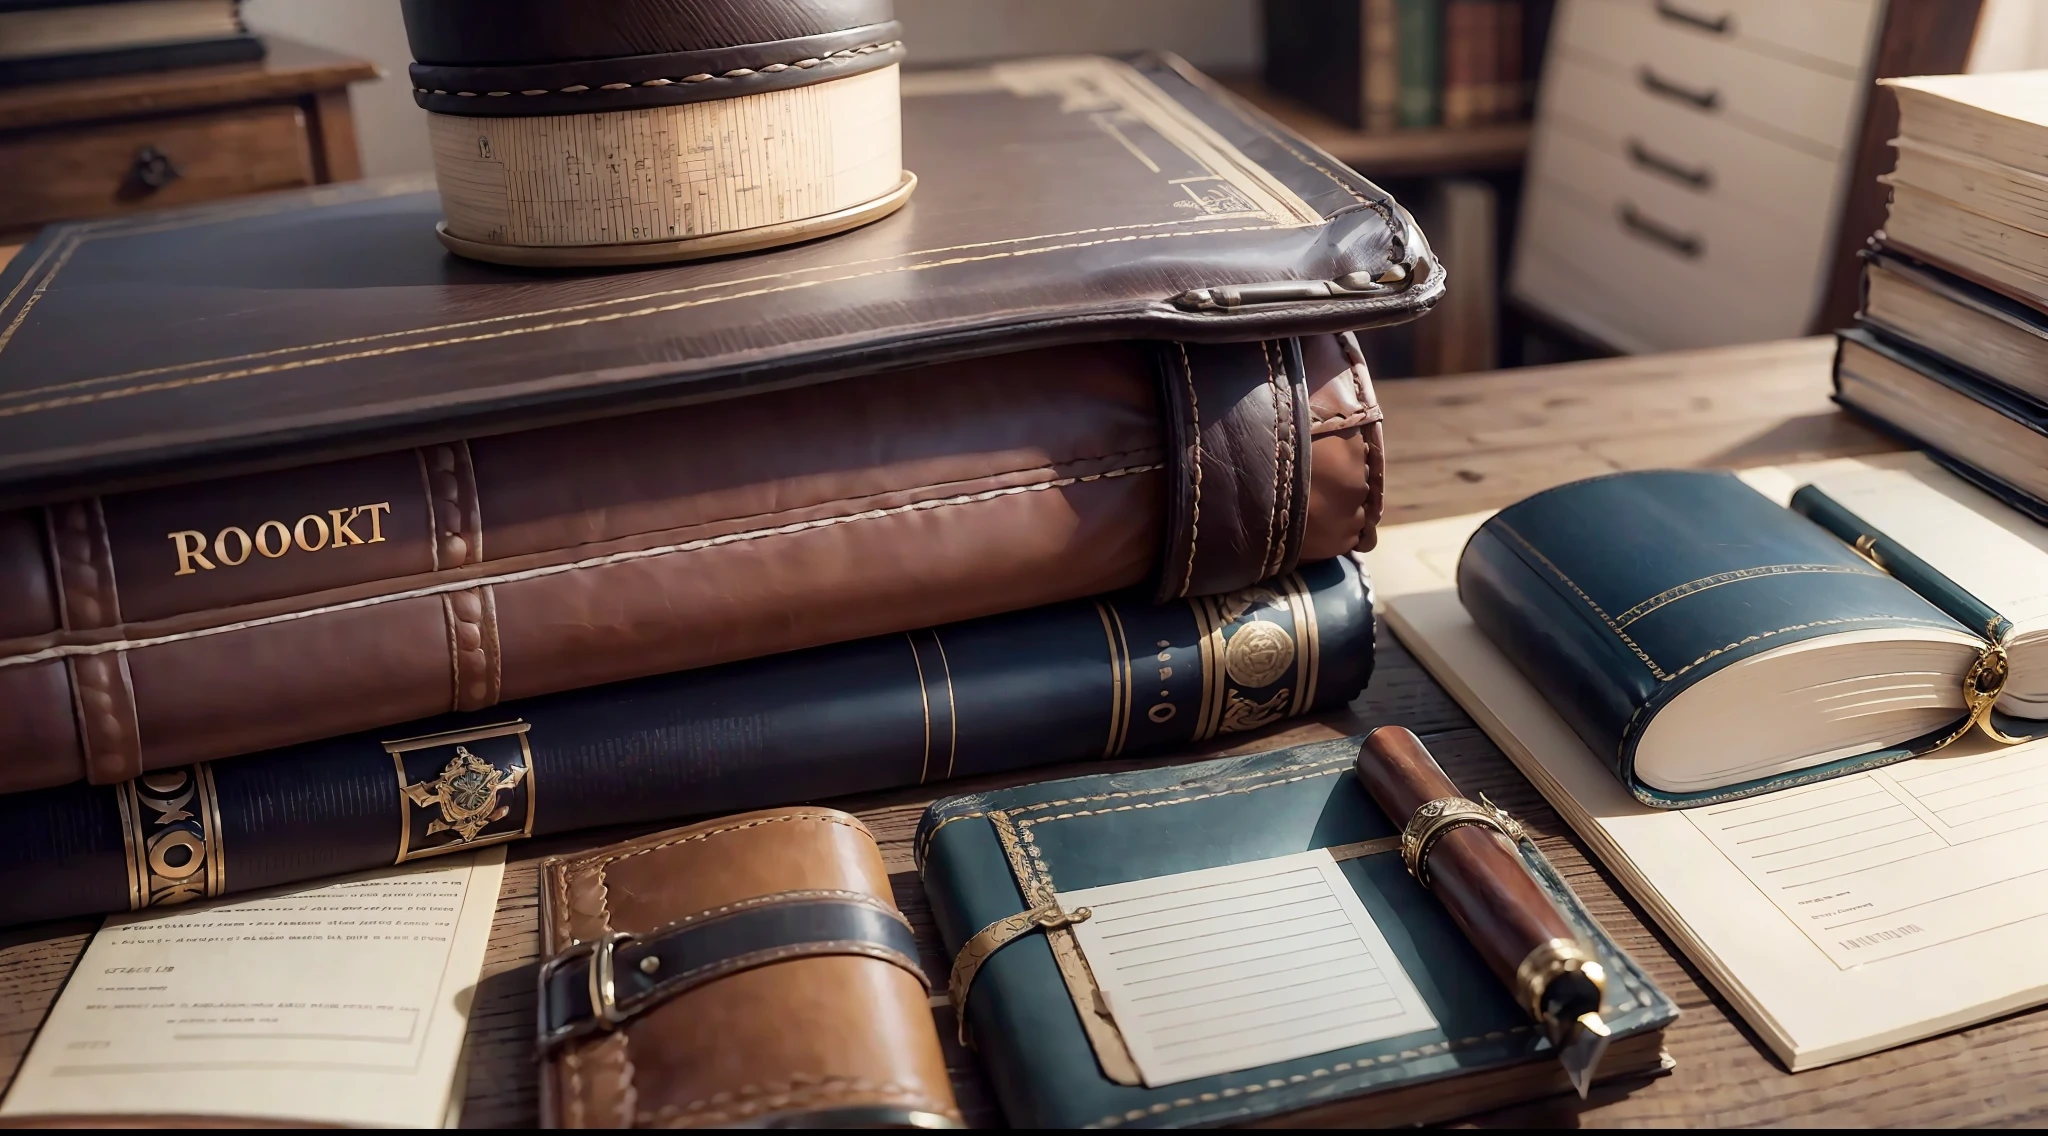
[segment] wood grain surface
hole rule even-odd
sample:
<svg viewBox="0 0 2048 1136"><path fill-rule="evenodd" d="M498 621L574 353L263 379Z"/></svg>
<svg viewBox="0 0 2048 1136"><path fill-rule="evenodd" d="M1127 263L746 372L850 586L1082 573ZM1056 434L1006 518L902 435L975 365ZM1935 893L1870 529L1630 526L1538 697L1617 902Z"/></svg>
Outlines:
<svg viewBox="0 0 2048 1136"><path fill-rule="evenodd" d="M1676 1070L1658 1079L1598 1087L1589 1103L1555 1097L1470 1118L1475 1126L1781 1125L1883 1126L2048 1124L2048 1010L2031 1012L1828 1068L1792 1075L1775 1063L1687 962L1588 858L1583 846L1473 723L1383 628L1376 673L1367 692L1346 710L1215 745L1146 760L1090 763L830 802L861 814L879 839L900 904L918 929L926 970L943 990L947 970L911 860L910 839L922 809L936 796L1032 780L1150 766L1359 733L1392 722L1416 731L1466 794L1484 793L1520 818L1598 919L1680 1004L1683 1014L1668 1036ZM1827 400L1828 341L1801 341L1382 385L1388 421L1390 522L1497 507L1536 489L1592 473L1660 465L1739 466L1881 451L1894 444L1839 414ZM531 1126L538 1120L532 1041L537 943L537 859L649 831L641 826L513 846L469 1037L465 1126ZM93 921L75 921L0 935L0 1071L9 1076L91 932ZM950 1009L934 1007L964 1111L976 1124L1000 1125L1000 1116L968 1054L954 1047ZM1350 1120L1370 1125L1372 1106L1360 1103Z"/></svg>
<svg viewBox="0 0 2048 1136"><path fill-rule="evenodd" d="M344 89L348 83L378 77L378 69L367 61L272 37L267 57L261 61L30 85L0 90L0 131L176 111L234 103L296 98L318 92Z"/></svg>
<svg viewBox="0 0 2048 1136"><path fill-rule="evenodd" d="M0 216L11 227L191 204L232 196L315 184L316 174L304 110L293 103L264 103L247 106L0 134L0 167L21 173L0 181ZM147 149L163 154L178 174L159 188L144 184L137 176L138 155Z"/></svg>

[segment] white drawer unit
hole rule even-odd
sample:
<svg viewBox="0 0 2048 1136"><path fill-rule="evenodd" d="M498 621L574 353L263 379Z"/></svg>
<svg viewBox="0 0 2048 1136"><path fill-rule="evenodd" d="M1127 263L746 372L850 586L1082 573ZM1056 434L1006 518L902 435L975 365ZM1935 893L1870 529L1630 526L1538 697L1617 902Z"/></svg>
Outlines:
<svg viewBox="0 0 2048 1136"><path fill-rule="evenodd" d="M1561 0L1537 112L1509 288L1518 301L1618 349L1641 352L1804 335L1824 289L1835 226L1869 83L1869 62L1884 0Z"/></svg>
<svg viewBox="0 0 2048 1136"><path fill-rule="evenodd" d="M1706 116L1663 100L1638 98L1628 82L1609 72L1561 58L1554 60L1546 92L1544 137L1574 135L1618 156L1635 169L1702 196L1728 202L1772 219L1775 229L1819 229L1826 226L1838 177L1838 163L1797 147L1759 145L1756 136L1720 117Z"/></svg>
<svg viewBox="0 0 2048 1136"><path fill-rule="evenodd" d="M1759 54L1773 55L1852 79L1860 78L1882 0L1651 0L1649 5L1662 21L1677 30L1722 38Z"/></svg>

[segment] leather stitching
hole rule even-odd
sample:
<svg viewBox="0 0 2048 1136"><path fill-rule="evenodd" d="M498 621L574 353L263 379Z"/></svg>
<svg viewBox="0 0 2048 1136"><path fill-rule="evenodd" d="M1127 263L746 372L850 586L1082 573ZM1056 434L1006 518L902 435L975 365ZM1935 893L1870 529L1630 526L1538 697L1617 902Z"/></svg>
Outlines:
<svg viewBox="0 0 2048 1136"><path fill-rule="evenodd" d="M669 545L612 554L492 576L442 582L394 593L165 635L97 643L59 645L0 659L0 669L58 658L92 655L154 646L396 602L700 550L764 538L797 534L842 524L991 501L999 498L1062 488L1164 470L1164 463L1154 462L1089 474L913 502L901 505L745 531Z"/></svg>
<svg viewBox="0 0 2048 1136"><path fill-rule="evenodd" d="M552 874L564 925L562 937L567 937L568 906L566 880L570 873L595 877L600 934L612 934L605 869L612 863L682 844L706 840L714 836L775 823L806 820L836 824L856 829L873 840L872 832L857 818L820 812L792 812L711 828L621 853L566 863ZM584 1088L581 1073L580 1046L569 1046L562 1058L569 1065L572 1096L578 1103L575 1111L580 1122L582 1115L581 1101ZM607 1040L617 1039L620 1049L622 1087L630 1093L635 1067L631 1062L626 1033L613 1033ZM631 1104L622 1099L621 1104L631 1110Z"/></svg>
<svg viewBox="0 0 2048 1136"><path fill-rule="evenodd" d="M1633 652L1661 682L1671 678L1642 647L1616 625L1613 619L1585 592L1542 553L1504 521L1495 520L1494 526L1518 544L1539 562L1548 572L1565 585L1592 611L1601 622Z"/></svg>
<svg viewBox="0 0 2048 1136"><path fill-rule="evenodd" d="M477 589L483 608L483 647L488 667L488 702L494 706L502 696L502 665L503 655L498 628L494 588L488 584Z"/></svg>
<svg viewBox="0 0 2048 1136"><path fill-rule="evenodd" d="M857 1095L883 1094L905 1098L903 1104L922 1106L923 1110L958 1117L952 1105L930 1098L917 1086L843 1075L815 1076L795 1073L788 1080L746 1085L682 1104L637 1113L636 1123L670 1125L686 1116L693 1122L713 1123L755 1115L767 1109L844 1099Z"/></svg>
<svg viewBox="0 0 2048 1136"><path fill-rule="evenodd" d="M568 873L565 869L545 873L552 897L551 912L555 917L554 924L550 929L558 951L574 940L566 880ZM562 1059L566 1067L569 1084L567 1096L569 1127L583 1127L585 1089L579 1047L571 1046L563 1050Z"/></svg>
<svg viewBox="0 0 2048 1136"><path fill-rule="evenodd" d="M1274 559L1275 531L1287 487L1283 474L1282 451L1282 412L1279 386L1274 374L1271 341L1261 341L1259 345L1266 372L1266 382L1273 413L1273 461L1274 469L1272 507L1267 510L1266 541L1257 577L1262 580L1273 574L1272 564Z"/></svg>
<svg viewBox="0 0 2048 1136"><path fill-rule="evenodd" d="M1367 425L1383 420L1382 412L1375 407L1339 417L1312 418L1311 428L1313 434L1322 434L1335 433L1349 428Z"/></svg>
<svg viewBox="0 0 2048 1136"><path fill-rule="evenodd" d="M0 402L183 370L271 358L300 352L349 347L407 336L447 332L526 319L560 315L699 292L714 288L761 282L925 256L1094 234L1201 224L1217 218L1202 216L1162 221L1096 227L917 250L885 256L802 268L724 282L670 289L511 314L345 338L142 369L0 393ZM359 352L298 363L287 363L221 374L118 389L111 392L53 399L25 406L0 407L0 417L205 382L396 353L419 348L490 339L531 330L550 330L616 318L636 317L735 298L746 298L790 289L776 288L627 312L618 317L595 317L530 329L522 329ZM98 234L67 232L61 255L45 274L38 288L44 288L64 266L74 248ZM215 223L224 219L264 215L261 211L244 207L235 209L209 208L198 223ZM46 249L12 292L0 299L0 315L50 256ZM1196 230L1193 234L1163 234L1169 236L1256 231L1309 226L1271 225ZM846 279L954 264L954 260L863 272ZM0 349L4 349L12 329L26 319L26 305L6 330L0 330ZM1117 237L1057 246L1066 249L1121 242L1127 238ZM985 255L967 259L976 260L1000 258ZM1021 255L1054 250L1025 250Z"/></svg>
<svg viewBox="0 0 2048 1136"><path fill-rule="evenodd" d="M836 824L854 829L873 839L872 832L856 818L849 816L840 816L819 812L796 812L755 819L688 834L670 840L578 863L579 869L597 871L601 882L604 870L612 863L647 854L677 845L706 840L718 835L784 822L807 821ZM605 929L609 931L608 918Z"/></svg>
<svg viewBox="0 0 2048 1136"><path fill-rule="evenodd" d="M573 84L557 89L529 89L517 91L452 91L440 89L414 88L415 95L451 95L465 97L541 96L555 94L574 94L592 91L617 91L637 88L657 88L676 85L691 85L716 80L742 80L762 78L794 69L806 70L876 52L892 50L903 45L901 40L867 44L790 62L770 64L758 69L739 68L716 74L700 73L674 79L660 78L633 83L607 83L595 88L582 84Z"/></svg>
<svg viewBox="0 0 2048 1136"><path fill-rule="evenodd" d="M1759 578L1803 574L1851 574L1883 579L1885 575L1871 569L1852 566L1817 564L1779 564L1721 573L1691 581L1668 589L1633 606L1616 617L1616 626L1623 629L1636 621L1681 599L1728 584Z"/></svg>
<svg viewBox="0 0 2048 1136"><path fill-rule="evenodd" d="M1187 560L1179 595L1186 595L1191 585L1198 547L1202 474L1201 425L1198 398L1190 359L1185 344L1175 342L1183 367L1183 373L1192 423L1191 460L1191 518Z"/></svg>
<svg viewBox="0 0 2048 1136"><path fill-rule="evenodd" d="M1519 1024L1498 1032L1427 1044L1374 1058L1340 1062L1302 1074L1242 1085L1156 1103L1145 1109L1133 1109L1119 1115L1104 1116L1089 1127L1116 1127L1180 1108L1290 1087L1312 1080L1379 1065L1385 1065L1440 1053L1448 1053L1483 1043L1503 1040L1506 1036L1532 1033L1534 1025Z"/></svg>
<svg viewBox="0 0 2048 1136"><path fill-rule="evenodd" d="M455 685L451 708L456 711L479 710L498 702L501 661L497 648L494 598L489 586L443 594L442 599L450 637L449 646Z"/></svg>
<svg viewBox="0 0 2048 1136"><path fill-rule="evenodd" d="M1519 1024L1502 1031L1427 1044L1372 1058L1340 1062L1302 1074L1297 1074L1156 1103L1146 1108L1103 1117L1090 1127L1112 1127L1194 1105L1285 1088L1322 1077L1444 1053L1533 1032L1533 1024ZM1106 812L1155 807L1252 792L1339 772L1351 763L1343 758L1321 761L1322 768L1296 766L1310 771L1247 786L1190 795L1176 800L1124 805L1109 809L1079 811L1016 821L1017 831L1028 853L1031 869L1049 891L1053 881L1030 829L1037 824ZM1285 767L1239 778L1245 780L1289 770ZM1113 793L1075 801L1098 800L1130 794Z"/></svg>
<svg viewBox="0 0 2048 1136"><path fill-rule="evenodd" d="M766 895L751 897L687 915L641 934L641 938L656 938L681 928L733 912L766 906L817 900L842 900L869 906L902 920L900 914L871 894L847 889L793 889Z"/></svg>
<svg viewBox="0 0 2048 1136"><path fill-rule="evenodd" d="M1086 797L1058 799L1013 807L1003 811L1013 817L1022 813L1077 804L1177 792L1184 786L1166 786L1147 789L1121 790ZM1207 779L1207 785L1229 784L1271 776L1275 773L1303 769L1327 772L1326 767L1349 764L1353 758L1329 759L1325 758L1304 764ZM915 855L920 864L929 853L929 849L939 830L956 821L987 817L990 812L983 810L948 816L929 829Z"/></svg>
<svg viewBox="0 0 2048 1136"><path fill-rule="evenodd" d="M1013 258L1144 240L1189 238L1237 232L1266 232L1282 229L1316 227L1312 225L1269 224L1197 229L1185 232L1141 233L1018 250L989 253L880 268L821 280L804 281L633 309L483 333L366 349L257 367L200 375L12 406L0 406L0 418L41 412L71 405L96 402L264 374L397 355L416 350L454 346L521 335L595 325L810 288L823 284L837 284L898 273L949 267L964 263ZM436 327L335 341L343 345L401 334L424 334L443 329ZM631 302L642 297L627 297L569 307L561 310L584 310ZM119 375L89 380L77 380L73 384L116 380L127 376ZM762 278L772 279L801 274L808 270L796 270ZM916 254L903 254L852 263L872 263ZM479 320L448 327L476 326L490 320ZM278 351L318 350L327 344ZM551 313L520 313L516 318L530 318ZM698 287L724 287L737 282L721 282ZM680 289L654 295L672 295L689 289ZM1014 238L1010 243L1042 238ZM211 364L207 362L183 365L189 367ZM831 271L829 267L807 271ZM1192 223L1203 218L1189 218Z"/></svg>
<svg viewBox="0 0 2048 1136"><path fill-rule="evenodd" d="M461 664L463 654L458 633L458 617L455 610L453 593L440 596L447 642L451 684L450 697L450 711L454 712L462 710L463 669Z"/></svg>

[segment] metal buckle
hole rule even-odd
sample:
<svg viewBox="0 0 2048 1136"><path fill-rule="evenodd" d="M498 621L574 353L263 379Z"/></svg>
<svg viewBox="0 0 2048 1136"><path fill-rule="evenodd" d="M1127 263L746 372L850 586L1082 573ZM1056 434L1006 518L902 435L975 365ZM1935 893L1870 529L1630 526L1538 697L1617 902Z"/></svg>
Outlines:
<svg viewBox="0 0 2048 1136"><path fill-rule="evenodd" d="M542 965L539 973L541 1032L538 1041L543 1052L569 1040L597 1031L612 1031L625 1020L616 999L614 959L617 948L636 939L632 934L619 932L598 939L576 942ZM546 1020L549 1003L548 993L560 969L588 957L588 997L591 1013L589 1018L550 1028Z"/></svg>

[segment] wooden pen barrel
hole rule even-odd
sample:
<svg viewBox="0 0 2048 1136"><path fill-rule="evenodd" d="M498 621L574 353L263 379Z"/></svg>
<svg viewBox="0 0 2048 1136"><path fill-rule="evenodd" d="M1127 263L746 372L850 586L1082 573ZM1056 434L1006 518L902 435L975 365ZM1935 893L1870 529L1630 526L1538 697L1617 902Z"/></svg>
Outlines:
<svg viewBox="0 0 2048 1136"><path fill-rule="evenodd" d="M1533 1016L1553 1020L1566 1010L1574 1011L1564 1021L1599 1007L1597 986L1588 994L1585 982L1567 984L1576 990L1549 990L1566 970L1561 953L1577 950L1575 932L1533 879L1511 841L1489 827L1464 823L1442 834L1428 853L1429 886L1489 966ZM1406 825L1427 802L1463 796L1412 731L1387 725L1368 733L1355 768L1370 795L1397 825ZM1544 1006L1546 996L1567 1004Z"/></svg>

